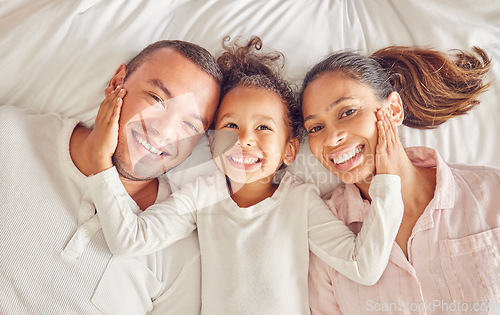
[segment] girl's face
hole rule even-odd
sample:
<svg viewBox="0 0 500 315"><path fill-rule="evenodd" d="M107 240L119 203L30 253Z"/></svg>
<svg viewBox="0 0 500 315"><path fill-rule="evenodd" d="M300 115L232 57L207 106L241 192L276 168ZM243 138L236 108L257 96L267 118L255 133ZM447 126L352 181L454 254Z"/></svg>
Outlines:
<svg viewBox="0 0 500 315"><path fill-rule="evenodd" d="M375 170L375 151L377 143L376 114L377 109L386 105L377 98L373 89L358 82L339 72L326 72L310 83L304 91L303 100L303 114L305 122L305 127L308 133L311 152L326 168L344 182L349 183L356 183L370 179Z"/></svg>
<svg viewBox="0 0 500 315"><path fill-rule="evenodd" d="M233 182L244 183L250 183L262 180L272 180L273 176L283 162L290 164L295 157L296 151L294 145L295 141L290 139L290 129L285 106L280 98L276 93L262 88L252 87L236 87L227 93L223 98L220 105L215 127L216 131L213 145L216 164Z"/></svg>

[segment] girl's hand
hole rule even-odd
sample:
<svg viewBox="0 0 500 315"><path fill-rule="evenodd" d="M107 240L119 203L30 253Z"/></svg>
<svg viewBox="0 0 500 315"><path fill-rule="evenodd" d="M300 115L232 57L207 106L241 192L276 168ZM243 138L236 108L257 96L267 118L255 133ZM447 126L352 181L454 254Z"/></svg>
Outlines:
<svg viewBox="0 0 500 315"><path fill-rule="evenodd" d="M92 166L92 170L94 174L101 172L112 167L113 166L112 157L116 149L118 142L119 119L121 108L126 91L119 85L114 91L109 94L101 104L96 118L93 132L94 132L92 155L91 160Z"/></svg>
<svg viewBox="0 0 500 315"><path fill-rule="evenodd" d="M376 149L376 174L398 174L400 169L402 144L401 144L395 125L389 117L389 114L380 109L377 112L377 119L378 141Z"/></svg>

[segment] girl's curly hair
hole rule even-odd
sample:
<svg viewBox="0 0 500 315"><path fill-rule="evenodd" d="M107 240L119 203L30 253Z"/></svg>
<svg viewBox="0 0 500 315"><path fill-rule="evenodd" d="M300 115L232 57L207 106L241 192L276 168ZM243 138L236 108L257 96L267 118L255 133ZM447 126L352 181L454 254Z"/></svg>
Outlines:
<svg viewBox="0 0 500 315"><path fill-rule="evenodd" d="M237 87L256 87L261 88L275 92L282 100L283 104L287 110L288 121L292 131L292 136L301 140L302 136L301 116L302 116L298 103L296 89L282 77L281 70L284 65L284 55L277 51L261 51L262 47L262 41L259 37L253 36L245 45L240 45L237 40L229 45L230 37L228 36L224 38L222 43L224 51L217 61L223 75L223 79L221 91L221 99L231 90Z"/></svg>

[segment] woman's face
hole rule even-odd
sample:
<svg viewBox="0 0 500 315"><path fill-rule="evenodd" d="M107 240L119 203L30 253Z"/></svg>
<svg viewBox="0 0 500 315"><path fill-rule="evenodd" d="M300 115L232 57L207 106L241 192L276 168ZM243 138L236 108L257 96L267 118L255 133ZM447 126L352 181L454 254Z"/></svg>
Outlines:
<svg viewBox="0 0 500 315"><path fill-rule="evenodd" d="M356 81L339 72L327 72L322 74L308 85L304 92L303 99L303 114L305 121L305 127L308 133L311 152L326 168L344 182L349 183L358 183L365 180L370 180L375 171L375 151L377 143L376 110L386 105L378 99L373 89Z"/></svg>

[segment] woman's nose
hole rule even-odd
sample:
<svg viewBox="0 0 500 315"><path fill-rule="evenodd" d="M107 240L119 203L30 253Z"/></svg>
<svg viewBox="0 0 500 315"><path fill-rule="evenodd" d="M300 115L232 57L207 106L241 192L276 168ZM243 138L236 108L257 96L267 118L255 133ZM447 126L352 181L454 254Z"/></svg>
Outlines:
<svg viewBox="0 0 500 315"><path fill-rule="evenodd" d="M327 131L327 137L325 140L326 144L332 146L336 146L340 144L345 140L347 136L347 132L341 129L328 128L330 129L328 130Z"/></svg>

